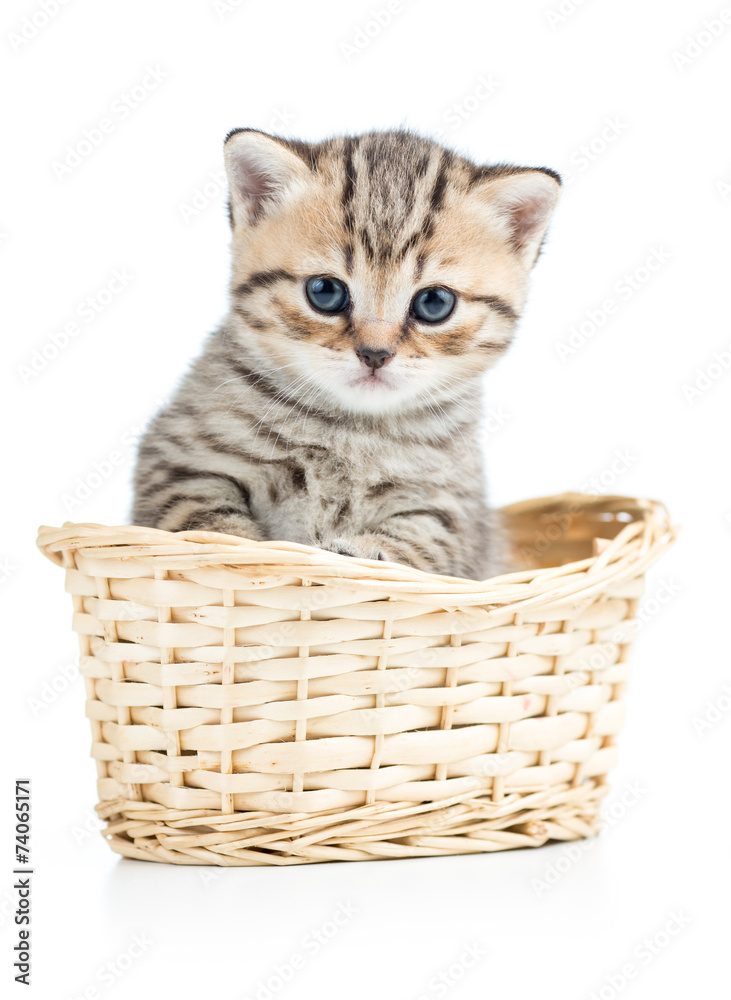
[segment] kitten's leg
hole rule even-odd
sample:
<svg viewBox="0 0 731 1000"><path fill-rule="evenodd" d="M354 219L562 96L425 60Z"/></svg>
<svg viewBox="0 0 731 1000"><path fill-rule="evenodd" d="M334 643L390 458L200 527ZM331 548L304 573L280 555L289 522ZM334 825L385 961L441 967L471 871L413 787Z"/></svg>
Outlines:
<svg viewBox="0 0 731 1000"><path fill-rule="evenodd" d="M320 543L325 549L356 557L400 562L428 572L485 579L493 569L487 556L484 541L490 515L485 512L475 519L476 523L468 524L464 512L424 511L406 513L385 519L373 532L325 540Z"/></svg>
<svg viewBox="0 0 731 1000"><path fill-rule="evenodd" d="M251 511L249 492L244 484L233 477L224 474L200 472L172 467L165 470L162 478L146 484L139 490L133 515L134 523L172 531L203 530L232 534L260 541L262 536Z"/></svg>

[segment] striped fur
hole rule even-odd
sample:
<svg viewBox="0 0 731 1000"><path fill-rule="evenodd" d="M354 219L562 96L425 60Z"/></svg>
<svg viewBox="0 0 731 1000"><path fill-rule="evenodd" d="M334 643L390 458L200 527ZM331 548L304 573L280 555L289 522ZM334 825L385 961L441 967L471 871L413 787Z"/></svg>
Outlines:
<svg viewBox="0 0 731 1000"><path fill-rule="evenodd" d="M552 170L477 166L431 141L403 131L334 138L315 145L274 138L252 130L236 130L226 139L225 154L231 190L232 262L230 312L165 408L155 418L141 443L135 481L134 523L176 530L205 528L260 539L287 539L363 557L400 561L428 571L481 578L499 569L499 538L495 516L488 509L479 443L481 376L509 346L560 183ZM341 313L325 315L308 304L304 285L311 276L333 276L348 286L350 302ZM436 285L456 293L454 312L441 324L426 323L409 310L416 291ZM384 367L374 368L367 352L382 352Z"/></svg>

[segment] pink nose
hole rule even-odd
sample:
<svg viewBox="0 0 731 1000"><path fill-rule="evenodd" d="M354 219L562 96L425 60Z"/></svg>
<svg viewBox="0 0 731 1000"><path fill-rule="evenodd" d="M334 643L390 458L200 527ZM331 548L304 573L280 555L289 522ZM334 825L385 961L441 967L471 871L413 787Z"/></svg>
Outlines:
<svg viewBox="0 0 731 1000"><path fill-rule="evenodd" d="M356 353L361 361L374 371L390 362L395 355L387 350L378 350L363 348L361 349L356 349Z"/></svg>

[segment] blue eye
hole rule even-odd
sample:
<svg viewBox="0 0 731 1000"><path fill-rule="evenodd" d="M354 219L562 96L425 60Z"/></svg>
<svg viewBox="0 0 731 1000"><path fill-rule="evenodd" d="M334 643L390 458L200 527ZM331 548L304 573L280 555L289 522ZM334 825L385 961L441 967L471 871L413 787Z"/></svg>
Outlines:
<svg viewBox="0 0 731 1000"><path fill-rule="evenodd" d="M456 302L456 295L448 289L436 286L423 289L416 294L411 304L411 314L418 319L428 323L440 323L447 319L452 312Z"/></svg>
<svg viewBox="0 0 731 1000"><path fill-rule="evenodd" d="M336 278L316 276L308 279L305 288L307 297L311 305L318 311L328 313L339 313L347 306L349 300L348 290L345 284Z"/></svg>

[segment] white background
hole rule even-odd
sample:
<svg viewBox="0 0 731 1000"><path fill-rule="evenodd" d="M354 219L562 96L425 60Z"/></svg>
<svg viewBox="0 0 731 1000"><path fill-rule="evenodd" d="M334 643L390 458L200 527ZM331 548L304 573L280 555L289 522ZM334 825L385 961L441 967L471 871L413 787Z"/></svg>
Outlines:
<svg viewBox="0 0 731 1000"><path fill-rule="evenodd" d="M720 5L609 0L502 3L402 0L382 30L367 22L386 2L168 2L68 0L46 24L32 2L5 2L0 17L4 106L0 259L4 280L2 403L5 408L2 570L5 765L0 890L3 990L27 996L12 980L11 780L28 775L34 788L34 997L244 997L533 998L723 996L728 935L728 742L731 725L727 619L731 516L728 450L731 337L728 316L731 155L728 146L730 24L719 20ZM35 528L68 520L123 524L128 518L134 438L225 311L228 231L220 175L222 138L231 127L248 125L308 138L404 124L434 135L478 160L550 165L571 176L533 282L532 297L514 350L488 379L489 405L500 415L487 443L493 498L497 503L584 487L603 475L601 491L662 498L682 528L680 544L649 576L646 608L613 787L614 819L601 837L571 859L563 847L480 856L280 869L189 869L117 860L94 830L94 779L81 681L72 677L75 645L61 573L34 551ZM75 168L57 168L104 117L113 127ZM342 903L358 910L321 949L305 938L332 918ZM305 964L285 986L276 978L297 952ZM131 276L119 294L104 294L115 268ZM111 474L79 502L96 463ZM674 910L684 914L679 934L663 934ZM61 330L74 321L78 330L64 348ZM145 97L124 115L125 93ZM105 307L87 323L90 296ZM471 968L464 960L466 946L478 946ZM656 940L650 962L642 941Z"/></svg>

